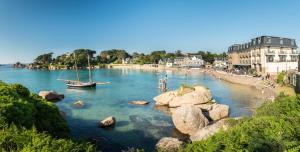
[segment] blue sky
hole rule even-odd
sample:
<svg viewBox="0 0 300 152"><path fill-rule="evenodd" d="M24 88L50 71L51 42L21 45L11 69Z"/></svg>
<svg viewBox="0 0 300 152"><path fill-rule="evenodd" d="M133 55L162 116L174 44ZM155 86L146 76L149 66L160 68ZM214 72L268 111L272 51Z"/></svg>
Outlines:
<svg viewBox="0 0 300 152"><path fill-rule="evenodd" d="M220 52L227 51L228 46L234 43L240 43L245 42L257 36L264 35L270 35L294 38L300 42L300 0L80 0L0 0L0 63L12 63L17 61L26 62L31 62L37 55L48 52L53 52L57 55L79 48L89 48L98 51L115 48L120 49L124 49L131 53L135 51L148 53L154 50L159 50L163 49L170 52L178 49L191 52L201 50L206 50L214 52Z"/></svg>

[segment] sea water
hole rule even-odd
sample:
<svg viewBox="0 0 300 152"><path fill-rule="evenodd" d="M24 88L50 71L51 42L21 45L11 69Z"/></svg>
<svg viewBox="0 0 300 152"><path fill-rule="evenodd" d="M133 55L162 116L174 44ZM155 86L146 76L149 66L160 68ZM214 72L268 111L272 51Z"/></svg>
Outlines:
<svg viewBox="0 0 300 152"><path fill-rule="evenodd" d="M145 149L147 151L153 151L158 140L163 137L182 137L182 135L175 129L170 116L160 108L156 108L153 98L161 93L158 87L159 79L167 77L167 86L169 90L177 89L181 84L196 85L202 85L207 87L211 90L213 97L218 103L230 105L230 117L247 116L251 116L253 110L262 104L263 100L260 96L260 92L253 88L235 84L228 83L204 74L198 74L168 71L163 72L122 69L104 69L94 70L92 74L94 81L99 82L110 82L110 84L103 85L99 85L94 89L68 89L65 84L61 79L76 79L75 71L67 70L52 71L42 70L12 69L6 66L0 68L0 80L9 83L19 83L27 87L32 91L36 93L42 90L54 90L65 95L64 99L56 103L60 110L64 112L73 138L91 140L95 143L99 144L102 151L118 151L134 147L135 148ZM114 116L117 121L115 126L107 129L99 128L98 125L99 121L109 116ZM142 106L132 105L127 102L141 100L149 101L150 105ZM72 104L79 100L83 101L85 104L84 108L75 108ZM88 81L88 71L82 70L80 74L82 81Z"/></svg>

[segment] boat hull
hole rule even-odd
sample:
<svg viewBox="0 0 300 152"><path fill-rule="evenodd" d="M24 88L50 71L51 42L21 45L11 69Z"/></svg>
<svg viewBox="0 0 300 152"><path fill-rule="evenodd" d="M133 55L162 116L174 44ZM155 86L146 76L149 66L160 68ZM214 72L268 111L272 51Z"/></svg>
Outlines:
<svg viewBox="0 0 300 152"><path fill-rule="evenodd" d="M79 82L73 83L75 82L71 83L73 82L69 83L66 83L67 86L71 88L83 88L96 87L96 83L94 82L89 82L85 83Z"/></svg>

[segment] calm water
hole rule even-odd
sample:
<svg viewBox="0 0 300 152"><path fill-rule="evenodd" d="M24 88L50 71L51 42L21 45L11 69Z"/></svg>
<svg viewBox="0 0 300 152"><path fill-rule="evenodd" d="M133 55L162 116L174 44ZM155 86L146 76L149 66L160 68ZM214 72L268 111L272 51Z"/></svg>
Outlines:
<svg viewBox="0 0 300 152"><path fill-rule="evenodd" d="M100 144L103 151L120 151L120 149L127 149L128 147L143 148L147 151L152 151L156 142L162 137L169 136L175 137L180 135L174 128L170 116L154 108L154 103L153 98L160 93L157 87L158 81L165 73L147 72L126 69L120 70L116 69L110 70L94 70L93 75L95 81L108 82L112 84L104 85L98 85L96 89L88 90L83 90L67 89L64 83L56 79L74 79L76 74L72 71L34 71L22 69L16 69L0 67L0 80L10 83L20 83L26 86L32 91L37 93L41 90L54 90L65 95L65 99L55 104L66 113L66 118L71 129L72 135L76 138L81 138L96 139ZM244 86L227 83L206 75L189 75L185 77L184 73L166 72L168 76L168 88L173 89L177 88L182 84L188 84L192 85L197 84L203 85L211 89L212 94L216 101L230 106L230 116L247 116L251 115L253 109L262 104L262 100L259 96L260 92L252 88ZM97 123L102 119L111 115L115 116L117 120L115 128L107 129L98 128ZM144 100L152 102L146 106L139 106L129 105L128 102L134 100ZM72 103L80 99L85 102L87 106L83 109L79 109L72 107ZM81 71L82 79L87 79L87 71Z"/></svg>

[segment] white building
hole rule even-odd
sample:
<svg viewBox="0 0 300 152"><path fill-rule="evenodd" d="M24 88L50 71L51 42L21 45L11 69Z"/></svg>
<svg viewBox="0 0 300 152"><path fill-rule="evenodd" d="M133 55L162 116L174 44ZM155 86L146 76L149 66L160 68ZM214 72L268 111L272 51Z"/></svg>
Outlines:
<svg viewBox="0 0 300 152"><path fill-rule="evenodd" d="M275 74L284 71L290 70L297 69L298 65L298 56L297 47L296 43L294 39L285 38L269 36L263 36L252 39L250 42L243 44L236 44L229 47L228 52L228 63L229 69L237 68L250 69L254 69L260 73L266 73Z"/></svg>
<svg viewBox="0 0 300 152"><path fill-rule="evenodd" d="M227 62L228 61L216 59L213 63L213 67L216 68L218 68L223 69L228 67Z"/></svg>
<svg viewBox="0 0 300 152"><path fill-rule="evenodd" d="M201 55L193 54L187 54L186 56L182 57L178 57L174 59L174 63L173 66L185 68L199 68L204 66L204 62Z"/></svg>

